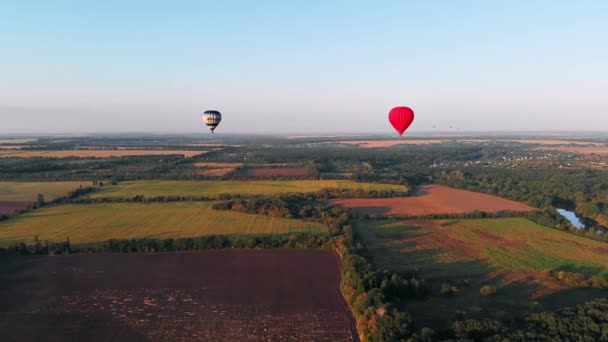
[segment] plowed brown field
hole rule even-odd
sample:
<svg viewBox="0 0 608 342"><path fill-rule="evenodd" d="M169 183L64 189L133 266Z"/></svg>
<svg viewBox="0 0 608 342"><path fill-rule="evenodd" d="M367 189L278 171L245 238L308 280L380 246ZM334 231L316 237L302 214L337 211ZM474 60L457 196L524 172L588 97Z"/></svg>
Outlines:
<svg viewBox="0 0 608 342"><path fill-rule="evenodd" d="M5 340L34 341L76 341L137 340L160 341L352 341L357 339L352 316L339 291L340 276L338 259L332 252L315 250L220 250L200 252L108 255L99 254L5 259L0 265L0 330Z"/></svg>
<svg viewBox="0 0 608 342"><path fill-rule="evenodd" d="M27 208L30 203L28 202L6 202L0 201L0 215L9 215L13 213L18 210Z"/></svg>
<svg viewBox="0 0 608 342"><path fill-rule="evenodd" d="M468 213L476 211L490 212L509 211L531 211L536 210L526 204L490 195L457 189L439 185L427 185L422 188L417 195L410 197L384 198L370 199L352 199L334 200L331 204L338 204L370 214L401 215L410 215L415 216L433 214L455 214Z"/></svg>

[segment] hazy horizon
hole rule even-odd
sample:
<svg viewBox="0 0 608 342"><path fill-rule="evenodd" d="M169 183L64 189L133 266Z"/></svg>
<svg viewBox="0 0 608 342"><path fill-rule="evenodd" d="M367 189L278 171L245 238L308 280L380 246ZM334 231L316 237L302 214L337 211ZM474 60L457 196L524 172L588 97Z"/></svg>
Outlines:
<svg viewBox="0 0 608 342"><path fill-rule="evenodd" d="M380 134L389 136L395 133L386 120L388 110L397 105L412 106L417 116L408 133L524 132L607 132L608 128L608 46L603 42L608 34L608 1L545 1L497 3L482 1L463 1L438 4L397 1L368 2L304 2L300 3L231 1L223 3L191 2L170 3L142 1L108 1L96 3L26 1L0 4L0 42L4 48L0 58L0 135L21 134L63 134L128 132L155 133L208 133L199 116L206 109L218 109L224 116L216 134Z"/></svg>

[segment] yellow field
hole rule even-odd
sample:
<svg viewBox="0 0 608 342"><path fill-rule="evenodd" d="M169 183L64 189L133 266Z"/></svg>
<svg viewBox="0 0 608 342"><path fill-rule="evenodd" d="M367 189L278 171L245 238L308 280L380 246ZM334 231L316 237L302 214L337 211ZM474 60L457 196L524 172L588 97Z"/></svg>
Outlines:
<svg viewBox="0 0 608 342"><path fill-rule="evenodd" d="M327 227L319 223L226 211L212 210L212 202L173 202L144 204L138 203L120 203L79 205L75 204L55 206L42 209L0 223L0 247L23 241L31 243L36 235L42 240L63 241L69 236L71 243L86 243L102 241L110 239L126 239L142 237L168 238L191 237L210 235L284 234L302 232L322 234L327 232Z"/></svg>
<svg viewBox="0 0 608 342"><path fill-rule="evenodd" d="M159 155L182 155L186 157L190 157L206 153L206 151L174 150L67 150L45 151L15 150L0 150L0 158L16 157L23 158L41 157L54 158L79 157L84 158L106 158L113 157L136 156Z"/></svg>
<svg viewBox="0 0 608 342"><path fill-rule="evenodd" d="M115 186L109 186L98 190L89 197L93 198L116 197L133 197L141 194L146 197L169 196L217 196L221 194L264 195L270 195L279 193L300 192L313 192L329 188L342 189L389 190L406 191L406 187L402 185L379 184L373 183L358 183L350 181L328 180L298 180L296 181L143 181L123 182Z"/></svg>
<svg viewBox="0 0 608 342"><path fill-rule="evenodd" d="M58 197L63 196L76 189L81 185L84 187L87 186L92 186L92 182L84 181L69 181L67 182L0 182L0 202L33 202L37 200L37 194L42 193L44 196L46 201L50 201Z"/></svg>

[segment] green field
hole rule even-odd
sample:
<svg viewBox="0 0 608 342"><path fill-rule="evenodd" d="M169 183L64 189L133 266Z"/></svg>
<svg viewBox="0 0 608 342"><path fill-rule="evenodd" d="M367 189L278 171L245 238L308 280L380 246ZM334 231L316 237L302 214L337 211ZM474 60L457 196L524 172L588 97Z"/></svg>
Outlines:
<svg viewBox="0 0 608 342"><path fill-rule="evenodd" d="M105 187L92 194L91 198L112 197L133 197L141 194L146 197L169 196L216 196L222 194L265 195L294 192L314 192L328 188L376 190L394 190L401 191L406 190L405 186L399 185L368 183L358 183L350 181L328 180L296 180L292 181L141 181L123 182L117 185Z"/></svg>
<svg viewBox="0 0 608 342"><path fill-rule="evenodd" d="M408 304L408 309L414 316L436 328L445 328L445 323L465 313L463 317L506 319L514 316L531 314L535 308L555 309L563 306L579 304L595 296L606 296L601 290L577 289L566 288L545 272L552 269L583 273L589 275L608 275L608 244L541 226L523 218L501 218L497 219L379 221L364 221L356 225L356 231L370 252L375 263L386 269L401 271L418 270L421 276L426 279L431 293L427 300ZM489 284L498 289L497 295L491 298L481 297L478 291L483 284ZM458 287L458 294L448 297L438 294L443 283Z"/></svg>
<svg viewBox="0 0 608 342"><path fill-rule="evenodd" d="M219 211L211 209L212 202L173 202L144 204L134 203L121 203L78 205L62 205L45 208L0 223L0 246L6 246L20 241L31 242L36 234L40 240L63 241L69 236L71 243L87 243L107 240L112 238L121 239L143 237L171 238L211 235L284 234L297 232L326 233L328 229L322 224L311 222L226 211Z"/></svg>
<svg viewBox="0 0 608 342"><path fill-rule="evenodd" d="M0 182L0 202L33 202L37 200L37 195L41 192L44 196L46 201L50 201L58 197L66 195L67 193L76 189L81 185L86 186L91 186L93 183L86 181L78 181L76 182L70 181L68 182Z"/></svg>
<svg viewBox="0 0 608 342"><path fill-rule="evenodd" d="M502 218L500 219L474 219L454 220L445 225L447 221L433 220L402 221L389 223L380 221L368 222L359 226L358 231L378 262L382 267L402 269L410 268L414 264L424 269L428 265L438 264L440 269L450 270L449 265L481 260L487 267L498 270L529 270L538 272L552 269L569 268L576 268L590 275L608 275L608 244L541 226L523 218Z"/></svg>

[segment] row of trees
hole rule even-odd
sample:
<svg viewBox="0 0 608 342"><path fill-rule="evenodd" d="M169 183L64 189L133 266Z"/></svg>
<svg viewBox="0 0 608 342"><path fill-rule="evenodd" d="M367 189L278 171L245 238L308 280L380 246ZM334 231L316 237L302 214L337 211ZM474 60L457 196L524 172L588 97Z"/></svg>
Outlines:
<svg viewBox="0 0 608 342"><path fill-rule="evenodd" d="M204 250L213 249L240 248L330 248L330 240L328 236L316 235L302 233L287 235L254 235L245 237L240 236L213 235L190 238L165 239L149 238L125 239L112 239L98 243L74 245L70 243L69 237L63 242L40 242L36 236L34 244L17 243L6 248L0 248L0 254L9 255L47 255L81 253L143 253Z"/></svg>
<svg viewBox="0 0 608 342"><path fill-rule="evenodd" d="M286 195L256 198L231 200L213 204L213 209L220 210L229 210L254 214L299 219L315 220L325 224L329 227L331 235L339 235L343 227L347 225L352 216L352 212L348 209L335 205L326 205L316 199L316 194L288 194Z"/></svg>
<svg viewBox="0 0 608 342"><path fill-rule="evenodd" d="M365 255L365 250L361 243L355 240L351 226L345 226L343 232L343 236L336 240L336 247L342 260L342 276L340 288L355 317L357 330L362 341L398 341L413 337L419 340L430 340L433 334L430 329L423 329L417 333L411 315L399 309L397 304L408 298L423 298L427 293L427 288L424 281L414 274L404 275L394 272L381 271L375 268Z"/></svg>
<svg viewBox="0 0 608 342"><path fill-rule="evenodd" d="M591 276L587 276L580 273L563 271L564 270L550 270L550 275L561 282L569 287L576 288L589 288L604 289L608 289L608 279L604 277L595 275Z"/></svg>

